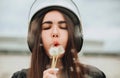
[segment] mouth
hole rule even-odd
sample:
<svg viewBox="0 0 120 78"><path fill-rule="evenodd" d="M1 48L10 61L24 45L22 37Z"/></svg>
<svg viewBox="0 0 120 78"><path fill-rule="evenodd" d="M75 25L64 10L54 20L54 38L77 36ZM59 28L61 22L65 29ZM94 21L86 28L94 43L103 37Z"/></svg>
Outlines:
<svg viewBox="0 0 120 78"><path fill-rule="evenodd" d="M53 47L54 46L56 47L60 45L58 41L54 41L53 43Z"/></svg>

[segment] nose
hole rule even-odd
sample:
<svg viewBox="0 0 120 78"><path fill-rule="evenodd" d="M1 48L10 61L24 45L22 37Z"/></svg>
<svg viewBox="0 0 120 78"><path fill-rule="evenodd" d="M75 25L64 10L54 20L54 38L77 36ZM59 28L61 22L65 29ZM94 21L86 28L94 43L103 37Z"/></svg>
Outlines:
<svg viewBox="0 0 120 78"><path fill-rule="evenodd" d="M59 30L57 28L53 28L52 33L52 37L54 38L58 38L59 36Z"/></svg>

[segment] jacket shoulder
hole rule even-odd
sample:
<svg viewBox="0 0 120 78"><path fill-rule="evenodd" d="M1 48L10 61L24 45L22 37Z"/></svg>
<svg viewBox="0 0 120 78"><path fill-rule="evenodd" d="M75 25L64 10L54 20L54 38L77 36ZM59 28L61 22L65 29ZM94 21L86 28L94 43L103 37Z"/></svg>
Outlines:
<svg viewBox="0 0 120 78"><path fill-rule="evenodd" d="M11 78L27 78L27 75L28 69L23 69L19 71L18 71L13 74Z"/></svg>
<svg viewBox="0 0 120 78"><path fill-rule="evenodd" d="M96 67L89 65L83 65L84 69L84 72L85 78L106 78L106 77L103 71L102 71Z"/></svg>

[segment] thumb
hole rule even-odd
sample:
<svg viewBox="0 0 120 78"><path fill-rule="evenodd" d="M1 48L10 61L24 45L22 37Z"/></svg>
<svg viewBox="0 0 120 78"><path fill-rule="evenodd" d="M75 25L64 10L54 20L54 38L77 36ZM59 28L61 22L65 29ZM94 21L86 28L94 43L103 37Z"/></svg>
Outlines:
<svg viewBox="0 0 120 78"><path fill-rule="evenodd" d="M54 68L54 74L57 74L59 70L58 68Z"/></svg>

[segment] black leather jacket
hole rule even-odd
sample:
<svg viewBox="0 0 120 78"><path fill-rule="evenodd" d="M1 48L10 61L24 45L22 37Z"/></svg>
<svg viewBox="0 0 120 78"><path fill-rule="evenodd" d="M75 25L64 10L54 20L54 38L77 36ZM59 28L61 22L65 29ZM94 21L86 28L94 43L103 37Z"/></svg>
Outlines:
<svg viewBox="0 0 120 78"><path fill-rule="evenodd" d="M105 74L100 70L97 68L93 66L88 65L84 65L85 71L84 77L87 78L106 78ZM27 78L27 75L28 69L23 69L20 71L18 71L13 74L11 78Z"/></svg>

